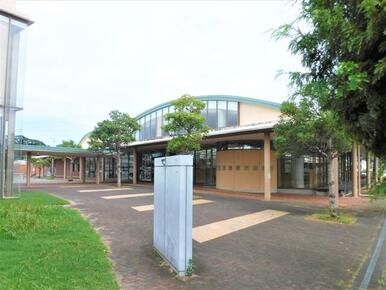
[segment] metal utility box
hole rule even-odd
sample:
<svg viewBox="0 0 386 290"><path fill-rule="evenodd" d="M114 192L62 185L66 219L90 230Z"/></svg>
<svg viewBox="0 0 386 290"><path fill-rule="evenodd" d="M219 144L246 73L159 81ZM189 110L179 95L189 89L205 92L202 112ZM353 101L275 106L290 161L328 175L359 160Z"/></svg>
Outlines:
<svg viewBox="0 0 386 290"><path fill-rule="evenodd" d="M193 176L193 156L189 155L179 155L175 156L162 157L155 159L154 179L154 216L153 243L154 247L158 252L180 276L184 276L190 259L192 258L192 220Z"/></svg>

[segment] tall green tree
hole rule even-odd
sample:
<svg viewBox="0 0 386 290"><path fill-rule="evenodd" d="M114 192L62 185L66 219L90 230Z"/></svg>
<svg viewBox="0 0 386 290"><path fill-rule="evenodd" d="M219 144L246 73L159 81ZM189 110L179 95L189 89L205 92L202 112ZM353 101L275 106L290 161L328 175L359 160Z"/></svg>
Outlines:
<svg viewBox="0 0 386 290"><path fill-rule="evenodd" d="M167 124L163 126L163 129L169 133L169 135L173 137L168 143L167 147L167 151L171 153L184 154L191 153L189 152L200 150L201 142L203 138L208 132L209 128L205 123L205 119L202 114L202 112L205 108L205 103L193 96L185 94L172 102L176 112L166 114L165 119Z"/></svg>
<svg viewBox="0 0 386 290"><path fill-rule="evenodd" d="M333 171L333 159L338 157L339 153L347 151L350 147L350 141L346 134L344 129L337 121L336 112L321 110L319 106L314 100L304 98L297 102L284 102L281 107L282 114L279 121L274 127L275 136L274 141L275 147L279 155L289 155L293 156L312 155L317 155L325 158L328 165L328 192L329 208L331 216L337 217L337 209L335 199L335 189L338 184L338 180L334 180Z"/></svg>
<svg viewBox="0 0 386 290"><path fill-rule="evenodd" d="M116 110L109 113L109 119L99 122L91 134L89 144L91 148L88 149L106 152L110 152L116 160L117 186L121 186L121 150L122 146L135 140L135 134L137 130L139 130L140 126L137 121L128 114Z"/></svg>
<svg viewBox="0 0 386 290"><path fill-rule="evenodd" d="M292 53L300 56L305 71L290 73L291 84L294 88L294 95L306 96L317 99L323 109L336 111L340 121L344 123L349 132L359 141L378 156L386 156L386 20L386 0L300 0L300 15L293 23L283 25L275 31L274 36L278 38L290 38L289 49Z"/></svg>
<svg viewBox="0 0 386 290"><path fill-rule="evenodd" d="M51 159L47 158L33 158L31 159L32 165L36 168L38 168L38 178L41 178L41 173L44 168L50 165Z"/></svg>
<svg viewBox="0 0 386 290"><path fill-rule="evenodd" d="M81 148L81 145L72 140L62 140L62 143L55 146L58 147L75 148Z"/></svg>

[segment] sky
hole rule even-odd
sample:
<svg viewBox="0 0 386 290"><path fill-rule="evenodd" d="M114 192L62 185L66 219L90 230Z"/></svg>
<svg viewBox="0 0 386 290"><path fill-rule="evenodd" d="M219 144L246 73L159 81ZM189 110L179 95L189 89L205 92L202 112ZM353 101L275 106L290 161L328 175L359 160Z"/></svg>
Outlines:
<svg viewBox="0 0 386 290"><path fill-rule="evenodd" d="M275 41L271 36L272 30L295 19L298 13L297 7L287 1L177 1L48 1L18 0L17 9L36 22L28 28L25 66L22 134L30 138L38 139L49 145L59 144L63 140L71 139L77 142L100 121L107 118L111 110L125 111L134 117L147 109L185 94L197 95L221 94L243 96L278 102L284 101L288 96L288 79L284 76L277 78L278 72L300 69L299 59L287 52L288 41Z"/></svg>

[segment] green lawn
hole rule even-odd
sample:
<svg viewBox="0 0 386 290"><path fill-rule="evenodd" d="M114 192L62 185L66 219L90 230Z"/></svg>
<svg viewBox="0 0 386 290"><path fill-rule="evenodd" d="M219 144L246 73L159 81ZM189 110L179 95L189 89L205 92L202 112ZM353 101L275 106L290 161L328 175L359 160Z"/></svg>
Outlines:
<svg viewBox="0 0 386 290"><path fill-rule="evenodd" d="M0 200L0 289L103 289L119 289L113 273L111 263L107 257L107 251L99 236L87 221L81 217L80 213L73 209L61 207L68 202L41 192L22 193L20 199Z"/></svg>

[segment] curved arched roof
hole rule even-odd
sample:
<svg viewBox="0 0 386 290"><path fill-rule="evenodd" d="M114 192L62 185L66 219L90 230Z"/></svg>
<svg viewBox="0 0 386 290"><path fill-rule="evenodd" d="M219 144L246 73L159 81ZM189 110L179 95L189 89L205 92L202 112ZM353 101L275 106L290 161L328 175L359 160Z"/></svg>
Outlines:
<svg viewBox="0 0 386 290"><path fill-rule="evenodd" d="M254 105L262 106L270 108L279 110L281 104L279 103L263 100L253 98L237 96L229 95L204 95L200 96L197 96L197 98L203 101L232 101L249 104ZM151 108L143 112L135 117L137 120L143 117L144 116L163 108L170 106L171 106L171 101L167 101L169 102L166 102Z"/></svg>

